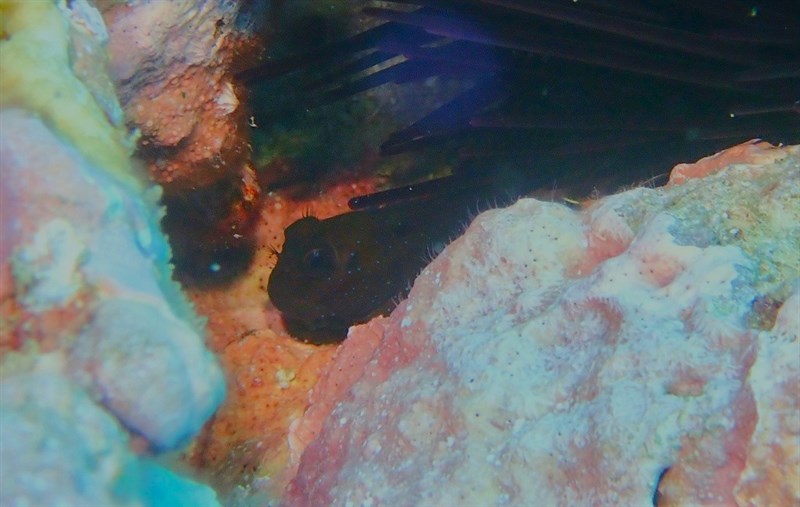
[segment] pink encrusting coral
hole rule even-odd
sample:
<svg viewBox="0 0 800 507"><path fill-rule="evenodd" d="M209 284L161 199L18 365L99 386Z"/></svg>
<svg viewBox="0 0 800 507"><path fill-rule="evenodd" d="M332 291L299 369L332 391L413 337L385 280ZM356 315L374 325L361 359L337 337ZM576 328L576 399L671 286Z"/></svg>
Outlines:
<svg viewBox="0 0 800 507"><path fill-rule="evenodd" d="M357 349L376 350L355 381L330 371L323 382L345 386L316 386L315 391L338 392L337 403L317 399L294 429L321 427L320 435L294 433L308 444L284 500L287 505L648 505L657 497L658 505L790 505L800 503L800 401L800 148L749 145L746 164L731 158L726 167L658 189L638 188L602 199L583 211L529 199L483 214L418 277L409 297L386 322L353 328L337 356L360 355ZM375 348L376 326L383 335Z"/></svg>

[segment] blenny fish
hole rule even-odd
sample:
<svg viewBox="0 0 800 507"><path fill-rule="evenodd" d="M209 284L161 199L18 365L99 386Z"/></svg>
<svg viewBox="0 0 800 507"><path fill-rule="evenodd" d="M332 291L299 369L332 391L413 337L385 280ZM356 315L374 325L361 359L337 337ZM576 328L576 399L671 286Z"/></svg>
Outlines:
<svg viewBox="0 0 800 507"><path fill-rule="evenodd" d="M269 279L268 292L272 304L281 311L292 335L304 341L318 344L344 340L349 325L364 322L377 315L388 313L408 292L413 281L425 265L452 239L462 232L479 207L485 207L486 199L473 192L462 192L457 194L397 202L386 206L349 212L323 220L310 216L299 219L284 230L285 241Z"/></svg>

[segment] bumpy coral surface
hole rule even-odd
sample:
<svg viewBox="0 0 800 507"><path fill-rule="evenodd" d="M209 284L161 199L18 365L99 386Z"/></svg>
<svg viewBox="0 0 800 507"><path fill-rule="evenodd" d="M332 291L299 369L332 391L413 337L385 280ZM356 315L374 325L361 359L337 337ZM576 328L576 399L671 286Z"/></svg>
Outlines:
<svg viewBox="0 0 800 507"><path fill-rule="evenodd" d="M249 161L249 135L248 116L241 102L241 91L233 81L231 65L236 53L252 46L245 16L239 16L240 2L205 1L137 2L113 3L103 12L109 31L112 76L119 88L120 99L129 121L141 130L140 154L147 159L152 178L168 190L204 187L226 176L236 176L244 172Z"/></svg>
<svg viewBox="0 0 800 507"><path fill-rule="evenodd" d="M159 450L176 448L194 435L222 401L224 390L223 374L214 356L205 348L203 324L170 276L169 247L157 224L163 212L156 202L160 192L157 188L146 189L145 180L132 162L118 103L106 86L111 82L102 67L85 59L104 54L104 27L99 13L85 1L67 2L0 2L2 37L0 44L0 172L0 374L3 391L0 395L0 457L3 473L0 490L3 505L49 504L149 504L159 498L214 504L214 492L137 460L128 448ZM160 486L179 493L164 498Z"/></svg>
<svg viewBox="0 0 800 507"><path fill-rule="evenodd" d="M170 279L167 264L168 249L154 221L155 207L136 196L124 193L100 172L86 165L78 153L60 143L39 119L17 109L0 112L0 125L7 134L0 142L0 155L3 161L4 243L10 256L2 259L10 297L16 298L17 311L4 316L11 324L2 342L13 350L32 340L40 343L43 350L65 355L65 373L90 389L125 425L146 437L156 447L173 447L194 433L222 400L223 384L220 368L204 346L198 321Z"/></svg>
<svg viewBox="0 0 800 507"><path fill-rule="evenodd" d="M41 371L14 376L0 384L0 426L3 438L0 448L0 467L4 472L4 480L0 492L0 502L4 505L79 505L128 506L192 505L212 507L218 505L214 490L179 477L148 459L138 457L130 450L128 435L115 419L96 405L82 390L64 380L59 374Z"/></svg>
<svg viewBox="0 0 800 507"><path fill-rule="evenodd" d="M247 65L257 52L256 26L265 19L263 0L248 2L215 0L191 1L181 0L164 2L103 2L103 16L108 26L111 75L117 87L127 123L138 132L137 154L147 165L151 179L163 186L168 214L162 225L170 238L179 277L183 282L207 271L203 269L231 251L244 252L252 249L251 239L260 191L251 162L250 133L255 125L245 104L244 90L233 77L237 65Z"/></svg>
<svg viewBox="0 0 800 507"><path fill-rule="evenodd" d="M484 213L419 276L408 299L388 319L353 328L314 394L304 417L294 422L290 439L300 467L284 498L288 505L652 505L655 496L659 505L792 505L800 502L800 252L800 149L750 143L735 157L718 156L674 172L672 184L660 189L639 188L600 200L581 212L527 198L508 208Z"/></svg>

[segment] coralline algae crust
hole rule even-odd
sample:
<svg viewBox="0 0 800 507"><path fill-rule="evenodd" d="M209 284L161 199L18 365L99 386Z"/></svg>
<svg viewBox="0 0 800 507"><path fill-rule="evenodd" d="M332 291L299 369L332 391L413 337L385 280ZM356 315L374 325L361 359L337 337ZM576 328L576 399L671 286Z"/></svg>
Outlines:
<svg viewBox="0 0 800 507"><path fill-rule="evenodd" d="M600 200L583 213L525 198L507 209L484 213L421 274L407 300L392 315L360 379L339 400L316 439L306 449L285 501L290 505L317 503L459 505L463 504L650 505L657 490L660 504L714 503L768 505L799 502L797 388L800 383L800 341L797 323L800 270L800 150L796 147L777 149L759 147L768 160L726 167L702 178L657 189L639 188ZM768 293L778 311L771 318L752 319ZM339 354L358 349L360 328L354 328Z"/></svg>

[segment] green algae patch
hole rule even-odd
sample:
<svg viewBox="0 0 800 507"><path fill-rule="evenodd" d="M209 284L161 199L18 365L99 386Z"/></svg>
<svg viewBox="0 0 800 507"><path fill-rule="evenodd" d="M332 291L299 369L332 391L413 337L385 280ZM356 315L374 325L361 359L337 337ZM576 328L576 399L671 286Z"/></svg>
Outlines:
<svg viewBox="0 0 800 507"><path fill-rule="evenodd" d="M70 31L74 29L55 2L0 0L0 108L19 107L36 113L61 137L67 140L81 152L92 164L105 171L126 186L139 190L143 188L143 181L133 173L130 161L131 147L125 128L113 126L89 89L74 73L70 56Z"/></svg>

